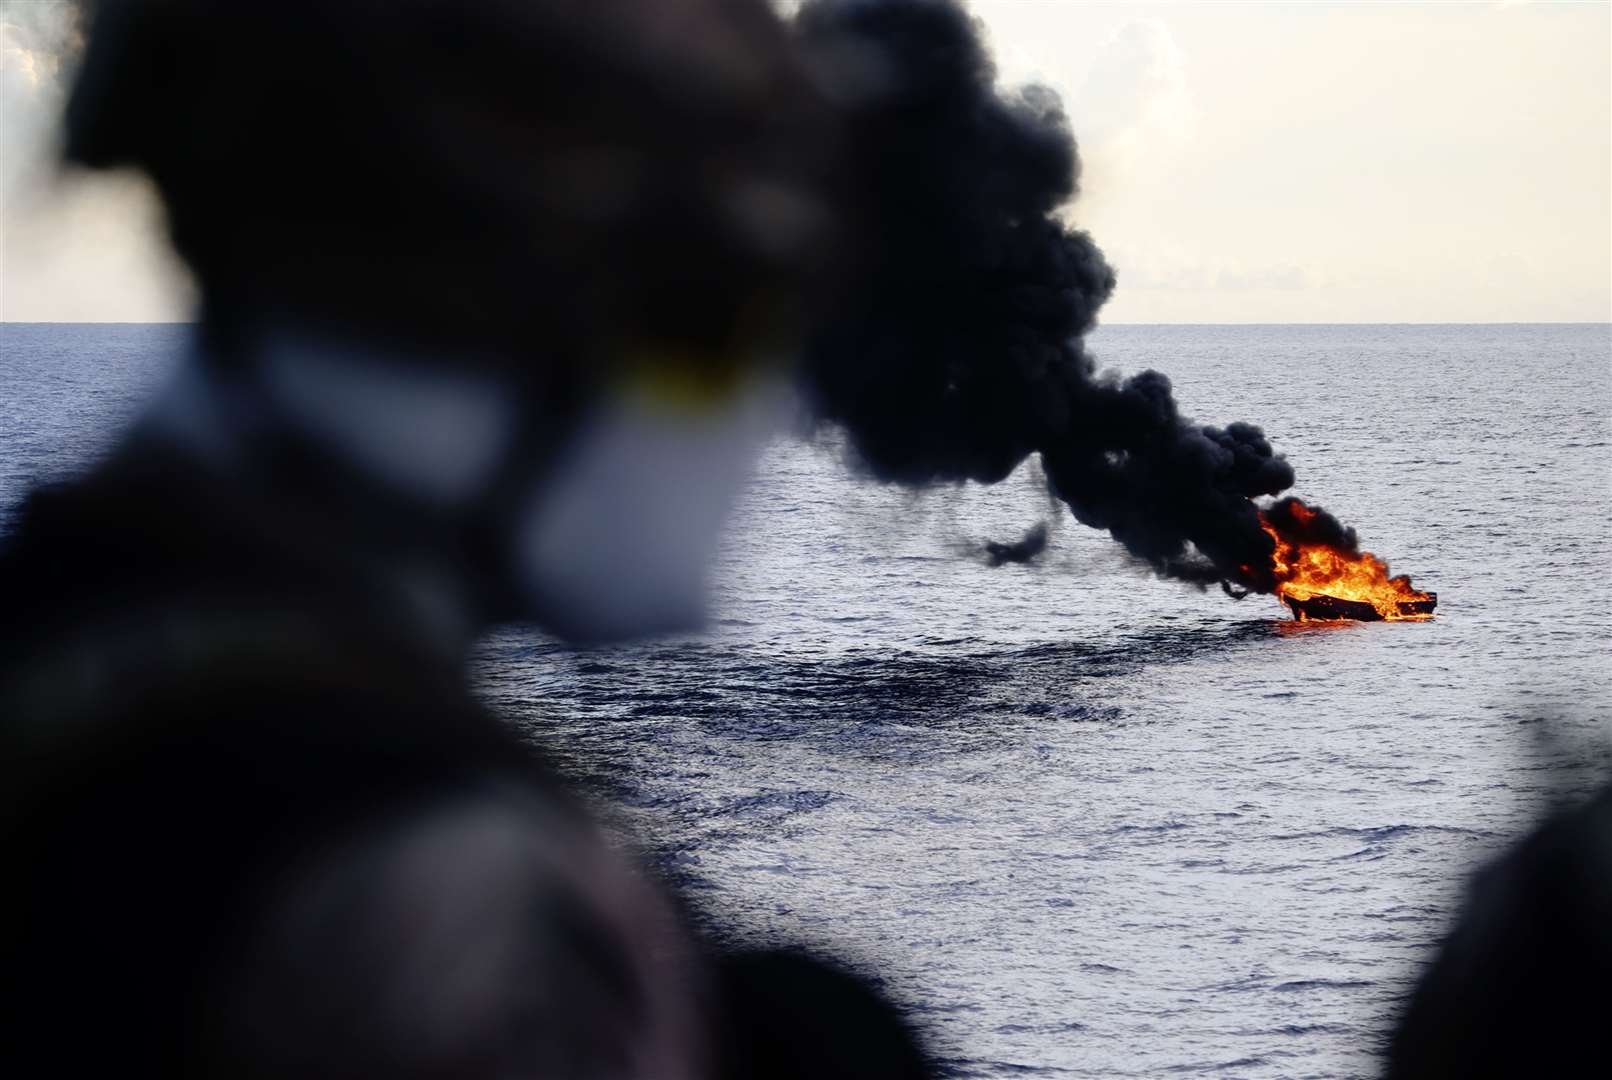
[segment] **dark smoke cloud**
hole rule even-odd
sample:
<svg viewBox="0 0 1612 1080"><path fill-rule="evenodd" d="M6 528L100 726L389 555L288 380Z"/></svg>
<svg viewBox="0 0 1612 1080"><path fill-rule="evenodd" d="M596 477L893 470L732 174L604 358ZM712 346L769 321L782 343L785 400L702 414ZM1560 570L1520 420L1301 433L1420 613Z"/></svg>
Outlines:
<svg viewBox="0 0 1612 1080"><path fill-rule="evenodd" d="M1351 555L1360 554L1358 537L1354 529L1345 525L1319 506L1306 503L1294 497L1287 497L1276 502L1264 511L1267 523L1288 539L1302 546L1317 545L1329 546Z"/></svg>
<svg viewBox="0 0 1612 1080"><path fill-rule="evenodd" d="M1031 454L1040 454L1052 490L1083 524L1109 531L1128 551L1162 574L1204 584L1229 580L1244 588L1270 590L1271 538L1261 527L1253 497L1277 494L1292 485L1294 473L1254 425L1200 426L1181 415L1166 377L1150 370L1127 378L1099 371L1081 342L1115 285L1115 275L1088 234L1069 227L1058 213L1078 192L1079 158L1060 101L1045 87L1001 93L974 20L949 0L813 0L798 12L796 30L836 87L849 123L863 231L878 237L861 255L860 288L840 320L820 331L808 350L806 386L822 420L847 430L855 457L875 477L907 485L1003 479Z"/></svg>
<svg viewBox="0 0 1612 1080"><path fill-rule="evenodd" d="M985 543L984 549L989 565L995 567L1010 563L1020 564L1033 562L1045 549L1048 541L1048 526L1044 521L1033 526L1017 541L1008 543L989 541Z"/></svg>

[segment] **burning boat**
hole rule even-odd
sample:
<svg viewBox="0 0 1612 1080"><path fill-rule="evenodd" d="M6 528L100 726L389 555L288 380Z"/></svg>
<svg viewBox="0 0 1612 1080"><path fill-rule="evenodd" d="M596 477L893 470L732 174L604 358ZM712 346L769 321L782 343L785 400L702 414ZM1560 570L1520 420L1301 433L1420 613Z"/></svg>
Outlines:
<svg viewBox="0 0 1612 1080"><path fill-rule="evenodd" d="M1437 604L1437 593L1416 590L1407 575L1390 576L1385 562L1372 553L1355 548L1352 530L1348 531L1346 544L1331 543L1306 534L1306 527L1317 520L1317 512L1294 498L1284 502L1284 510L1297 528L1279 530L1263 512L1261 524L1275 543L1271 567L1276 584L1275 593L1299 621L1326 620L1389 621L1431 619Z"/></svg>
<svg viewBox="0 0 1612 1080"><path fill-rule="evenodd" d="M1437 593L1418 593L1416 599L1399 599L1394 602L1394 614L1384 615L1373 602L1345 599L1326 594L1317 594L1302 598L1290 593L1283 593L1282 599L1298 621L1340 620L1379 621L1387 619L1407 619L1424 618L1432 615L1437 604Z"/></svg>

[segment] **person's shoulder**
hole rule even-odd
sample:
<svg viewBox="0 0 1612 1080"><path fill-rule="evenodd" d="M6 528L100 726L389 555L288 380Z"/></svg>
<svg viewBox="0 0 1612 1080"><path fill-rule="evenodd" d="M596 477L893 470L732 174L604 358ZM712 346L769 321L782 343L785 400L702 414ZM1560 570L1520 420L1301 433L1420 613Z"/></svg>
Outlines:
<svg viewBox="0 0 1612 1080"><path fill-rule="evenodd" d="M121 455L72 483L38 488L22 504L0 549L0 595L5 597L4 627L0 635L0 730L31 752L106 754L110 747L186 745L186 757L256 753L439 762L520 758L511 737L471 699L461 668L397 629L387 610L339 571L276 542L271 512L259 512L180 460L145 452Z"/></svg>

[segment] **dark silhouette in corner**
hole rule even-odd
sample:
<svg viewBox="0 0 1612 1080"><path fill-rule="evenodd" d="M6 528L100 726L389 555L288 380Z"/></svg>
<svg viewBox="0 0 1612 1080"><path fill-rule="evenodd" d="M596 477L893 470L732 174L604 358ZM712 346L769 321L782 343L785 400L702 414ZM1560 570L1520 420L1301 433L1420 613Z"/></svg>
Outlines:
<svg viewBox="0 0 1612 1080"><path fill-rule="evenodd" d="M1502 856L1484 867L1470 885L1459 920L1419 984L1392 1037L1387 1075L1393 1080L1417 1078L1567 1076L1603 1075L1610 1060L1607 1020L1612 1014L1612 785L1580 806L1554 815Z"/></svg>

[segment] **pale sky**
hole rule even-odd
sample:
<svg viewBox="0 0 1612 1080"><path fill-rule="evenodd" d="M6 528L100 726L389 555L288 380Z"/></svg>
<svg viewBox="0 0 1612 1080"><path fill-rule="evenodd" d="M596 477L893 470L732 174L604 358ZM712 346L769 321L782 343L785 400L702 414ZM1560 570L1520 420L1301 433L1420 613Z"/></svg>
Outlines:
<svg viewBox="0 0 1612 1080"><path fill-rule="evenodd" d="M1006 84L1042 81L1061 92L1086 158L1084 193L1069 215L1093 234L1119 272L1119 288L1103 315L1104 322L1475 322L1612 320L1612 3L1308 3L1088 4L1052 0L976 0ZM50 195L41 164L62 81L48 59L55 0L0 0L0 318L25 321L188 318L189 289L165 252L150 193L131 181L80 180Z"/></svg>
<svg viewBox="0 0 1612 1080"><path fill-rule="evenodd" d="M1120 285L1104 316L1110 322L1608 321L1612 311L1612 6L1605 3L1466 4L1330 3L1131 5L985 0L973 5L989 27L1004 81L1044 80L1062 93L1087 161L1086 191L1072 217L1091 231L1118 269Z"/></svg>

